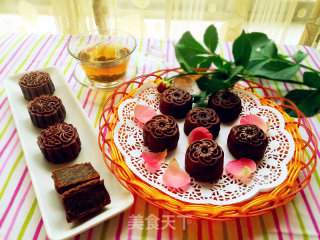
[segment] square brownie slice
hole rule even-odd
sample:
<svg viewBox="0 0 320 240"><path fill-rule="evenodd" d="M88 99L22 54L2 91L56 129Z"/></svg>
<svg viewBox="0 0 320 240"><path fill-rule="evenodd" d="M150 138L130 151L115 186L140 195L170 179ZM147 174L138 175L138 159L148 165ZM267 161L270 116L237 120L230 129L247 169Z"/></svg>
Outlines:
<svg viewBox="0 0 320 240"><path fill-rule="evenodd" d="M100 177L99 173L92 167L91 163L87 162L82 164L77 164L67 167L53 170L52 173L52 177L54 181L55 188L58 193L61 194L66 191L79 185L84 183L95 179L99 179Z"/></svg>
<svg viewBox="0 0 320 240"><path fill-rule="evenodd" d="M111 202L110 197L104 185L104 180L92 180L69 190L65 192L59 196L65 209L67 222L71 222L82 219L90 214L95 212L103 208L103 207Z"/></svg>

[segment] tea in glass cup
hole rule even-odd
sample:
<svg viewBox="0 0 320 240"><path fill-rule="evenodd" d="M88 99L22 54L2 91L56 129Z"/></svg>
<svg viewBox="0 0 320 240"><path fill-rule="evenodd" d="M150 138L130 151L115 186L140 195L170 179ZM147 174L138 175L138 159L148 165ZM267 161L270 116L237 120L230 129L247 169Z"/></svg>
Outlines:
<svg viewBox="0 0 320 240"><path fill-rule="evenodd" d="M97 30L84 35L75 37L69 42L68 50L70 54L77 59L80 65L90 81L102 87L114 87L120 84L126 74L127 69L131 54L136 49L136 40L130 35L121 31L111 30Z"/></svg>

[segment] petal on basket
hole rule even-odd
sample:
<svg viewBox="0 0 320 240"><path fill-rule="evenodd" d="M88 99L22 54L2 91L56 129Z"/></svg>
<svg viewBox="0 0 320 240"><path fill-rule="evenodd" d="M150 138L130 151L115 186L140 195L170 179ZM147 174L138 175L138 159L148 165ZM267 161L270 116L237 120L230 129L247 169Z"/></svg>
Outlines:
<svg viewBox="0 0 320 240"><path fill-rule="evenodd" d="M189 188L190 184L190 179L191 181L189 174L184 171L179 165L179 164L175 158L173 158L173 160L169 163L167 168L163 175L163 182L168 186L174 188L179 188L185 191Z"/></svg>
<svg viewBox="0 0 320 240"><path fill-rule="evenodd" d="M252 124L257 126L262 129L266 134L268 130L268 124L266 122L256 115L252 114L250 114L242 117L241 116L240 123L241 124Z"/></svg>
<svg viewBox="0 0 320 240"><path fill-rule="evenodd" d="M156 153L152 152L147 152L143 151L142 153L142 157L145 163L145 166L148 172L153 173L158 170L159 170L162 164L164 163L166 155L167 155L167 150L164 150L166 151Z"/></svg>
<svg viewBox="0 0 320 240"><path fill-rule="evenodd" d="M207 128L201 127L197 127L190 132L188 136L188 142L190 146L193 142L194 142L198 140L205 139L212 139L212 135Z"/></svg>
<svg viewBox="0 0 320 240"><path fill-rule="evenodd" d="M144 124L154 116L157 115L155 111L152 107L140 104L137 104L134 109L134 115L136 119L140 122Z"/></svg>
<svg viewBox="0 0 320 240"><path fill-rule="evenodd" d="M239 158L241 159L231 161L226 164L225 169L227 174L231 174L233 177L234 178L239 180L245 183L249 182L251 180L252 174L255 170L256 172L256 164L253 160L246 158Z"/></svg>

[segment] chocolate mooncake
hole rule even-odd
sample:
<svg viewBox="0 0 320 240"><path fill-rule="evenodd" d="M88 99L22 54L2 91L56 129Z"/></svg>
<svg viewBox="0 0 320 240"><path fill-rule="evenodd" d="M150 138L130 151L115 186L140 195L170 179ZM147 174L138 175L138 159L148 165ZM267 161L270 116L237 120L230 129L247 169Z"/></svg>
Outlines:
<svg viewBox="0 0 320 240"><path fill-rule="evenodd" d="M32 72L25 74L20 78L18 83L21 89L25 99L29 101L34 99L35 97L40 96L44 94L53 94L55 90L55 88L49 74L45 72L35 71L36 72Z"/></svg>
<svg viewBox="0 0 320 240"><path fill-rule="evenodd" d="M241 100L237 95L229 91L225 90L222 90L214 94L209 97L208 106L210 108L214 109L219 116L222 123L223 122L230 122L236 119L239 115L242 109Z"/></svg>
<svg viewBox="0 0 320 240"><path fill-rule="evenodd" d="M100 177L99 173L95 170L91 164L92 163L86 162L88 163L76 164L71 166L53 170L52 173L52 177L54 181L55 188L58 193L61 194L66 191L79 185L84 183L95 179L99 179Z"/></svg>
<svg viewBox="0 0 320 240"><path fill-rule="evenodd" d="M224 157L224 153L221 147L217 143L212 140L208 139L204 139L193 142L188 148L185 155L185 168L186 172L188 172L190 176L195 178L195 180L206 182L211 181L217 180L222 176L223 170Z"/></svg>
<svg viewBox="0 0 320 240"><path fill-rule="evenodd" d="M150 150L154 152L160 152L166 149L169 151L174 149L177 145L179 138L179 129L177 124L174 118L170 116L166 115L156 115L146 123L143 127L143 138L145 143Z"/></svg>
<svg viewBox="0 0 320 240"><path fill-rule="evenodd" d="M220 130L220 119L219 117L213 109L201 107L197 107L189 111L185 119L184 127L184 131L186 135L190 135L189 134L194 128L201 127L207 128L214 138L216 138Z"/></svg>
<svg viewBox="0 0 320 240"><path fill-rule="evenodd" d="M66 216L67 222L72 222L83 219L93 213L102 209L103 207L111 202L110 197L104 185L104 181L96 179L85 183L80 185L65 192L58 197L62 200L62 203L66 212Z"/></svg>
<svg viewBox="0 0 320 240"><path fill-rule="evenodd" d="M164 91L164 92L160 94L160 110L163 114L172 116L176 119L180 119L185 117L189 110L191 110L192 106L192 97L190 93L185 90L181 88L169 88Z"/></svg>
<svg viewBox="0 0 320 240"><path fill-rule="evenodd" d="M28 103L28 110L32 123L36 126L40 128L46 128L51 125L58 123L63 122L66 116L66 111L64 106L62 103L61 99L55 96L51 95L42 95L38 97Z"/></svg>
<svg viewBox="0 0 320 240"><path fill-rule="evenodd" d="M233 127L230 131L227 141L228 148L230 152L236 159L243 158L248 158L257 161L262 158L265 152L268 143L268 139L264 131L255 125L249 124L245 124L239 125Z"/></svg>
<svg viewBox="0 0 320 240"><path fill-rule="evenodd" d="M61 163L73 160L77 157L81 149L81 144L79 136L76 128L72 124L62 123L58 123L51 126L42 131L37 141L38 145L46 160L50 162L57 163Z"/></svg>

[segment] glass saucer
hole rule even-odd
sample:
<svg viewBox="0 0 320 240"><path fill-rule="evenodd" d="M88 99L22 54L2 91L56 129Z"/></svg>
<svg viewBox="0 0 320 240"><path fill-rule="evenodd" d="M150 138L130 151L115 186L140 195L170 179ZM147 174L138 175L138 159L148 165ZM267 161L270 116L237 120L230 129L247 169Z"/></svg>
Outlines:
<svg viewBox="0 0 320 240"><path fill-rule="evenodd" d="M130 80L136 76L137 74L137 66L134 64L128 64L126 73L124 77L120 80L111 84L107 84L94 82L89 79L82 68L78 62L73 72L74 73L74 77L76 81L85 87L95 90L102 91L111 91L113 90L122 83Z"/></svg>

